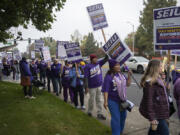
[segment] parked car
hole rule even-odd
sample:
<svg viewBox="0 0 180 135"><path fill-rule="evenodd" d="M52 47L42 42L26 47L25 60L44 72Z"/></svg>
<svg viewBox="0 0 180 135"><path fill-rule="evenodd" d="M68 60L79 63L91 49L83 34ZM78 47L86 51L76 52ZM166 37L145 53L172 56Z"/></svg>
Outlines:
<svg viewBox="0 0 180 135"><path fill-rule="evenodd" d="M132 57L125 63L128 67L130 69L133 71L137 71L139 73L143 73L147 67L147 66L149 62L149 60L141 56L136 56Z"/></svg>

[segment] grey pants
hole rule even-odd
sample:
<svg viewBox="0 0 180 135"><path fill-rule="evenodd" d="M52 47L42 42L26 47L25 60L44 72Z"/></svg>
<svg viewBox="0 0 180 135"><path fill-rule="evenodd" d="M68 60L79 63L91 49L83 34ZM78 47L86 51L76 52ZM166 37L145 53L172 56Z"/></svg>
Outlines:
<svg viewBox="0 0 180 135"><path fill-rule="evenodd" d="M94 106L94 99L96 102L97 110L97 114L102 114L102 102L101 98L102 100L101 87L97 87L99 88L90 88L89 91L90 99L89 97L88 108L88 113L92 113Z"/></svg>

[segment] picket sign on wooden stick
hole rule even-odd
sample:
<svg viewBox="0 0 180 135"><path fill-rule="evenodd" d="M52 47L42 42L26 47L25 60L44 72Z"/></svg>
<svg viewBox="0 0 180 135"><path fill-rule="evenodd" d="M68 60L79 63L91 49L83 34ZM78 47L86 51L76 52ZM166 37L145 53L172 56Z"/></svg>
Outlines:
<svg viewBox="0 0 180 135"><path fill-rule="evenodd" d="M105 44L107 42L105 34L103 28L101 30L104 40Z"/></svg>

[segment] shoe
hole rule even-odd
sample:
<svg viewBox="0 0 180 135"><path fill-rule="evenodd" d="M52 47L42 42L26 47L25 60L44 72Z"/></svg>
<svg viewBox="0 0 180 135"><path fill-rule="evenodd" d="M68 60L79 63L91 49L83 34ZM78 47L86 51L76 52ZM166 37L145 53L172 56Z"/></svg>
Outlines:
<svg viewBox="0 0 180 135"><path fill-rule="evenodd" d="M75 106L76 109L80 109L80 106Z"/></svg>
<svg viewBox="0 0 180 135"><path fill-rule="evenodd" d="M24 97L26 98L26 99L30 97L28 95Z"/></svg>
<svg viewBox="0 0 180 135"><path fill-rule="evenodd" d="M58 92L57 94L56 92L56 96L59 96Z"/></svg>
<svg viewBox="0 0 180 135"><path fill-rule="evenodd" d="M92 117L92 114L90 113L88 113L88 116Z"/></svg>
<svg viewBox="0 0 180 135"><path fill-rule="evenodd" d="M87 108L83 105L82 107L81 105L81 109L84 110Z"/></svg>
<svg viewBox="0 0 180 135"><path fill-rule="evenodd" d="M28 98L30 99L36 99L36 97L32 96L30 97Z"/></svg>
<svg viewBox="0 0 180 135"><path fill-rule="evenodd" d="M100 114L99 115L98 113L97 118L101 120L106 120L106 117L104 115Z"/></svg>

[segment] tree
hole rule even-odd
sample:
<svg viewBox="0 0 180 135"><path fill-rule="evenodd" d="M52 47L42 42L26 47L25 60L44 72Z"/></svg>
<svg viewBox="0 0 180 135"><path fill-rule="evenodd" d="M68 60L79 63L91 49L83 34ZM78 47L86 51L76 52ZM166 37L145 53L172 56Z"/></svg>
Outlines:
<svg viewBox="0 0 180 135"><path fill-rule="evenodd" d="M51 28L51 24L56 20L56 17L54 13L53 12L55 8L55 11L60 11L63 7L66 0L1 0L0 3L0 42L6 42L6 39L11 38L13 37L13 33L12 33L8 30L13 27L23 26L24 28L28 28L28 24L30 23L34 26L39 30L44 32ZM18 33L18 37L20 35L21 37L21 33Z"/></svg>
<svg viewBox="0 0 180 135"><path fill-rule="evenodd" d="M128 46L132 46L133 44L133 37L135 33L131 32L133 33L128 34L124 41L125 41L125 42Z"/></svg>
<svg viewBox="0 0 180 135"><path fill-rule="evenodd" d="M144 4L145 8L141 12L140 21L140 25L137 30L135 37L135 45L139 50L140 51L139 54L145 54L152 55L153 53L153 20L153 9L162 8L164 7L175 6L177 2L176 0L144 0Z"/></svg>
<svg viewBox="0 0 180 135"><path fill-rule="evenodd" d="M83 57L84 56L88 56L93 53L95 53L95 55L98 49L97 42L94 38L94 37L93 33L88 33L87 37L86 35L82 38L85 39L81 41L82 45L81 43L81 49Z"/></svg>

